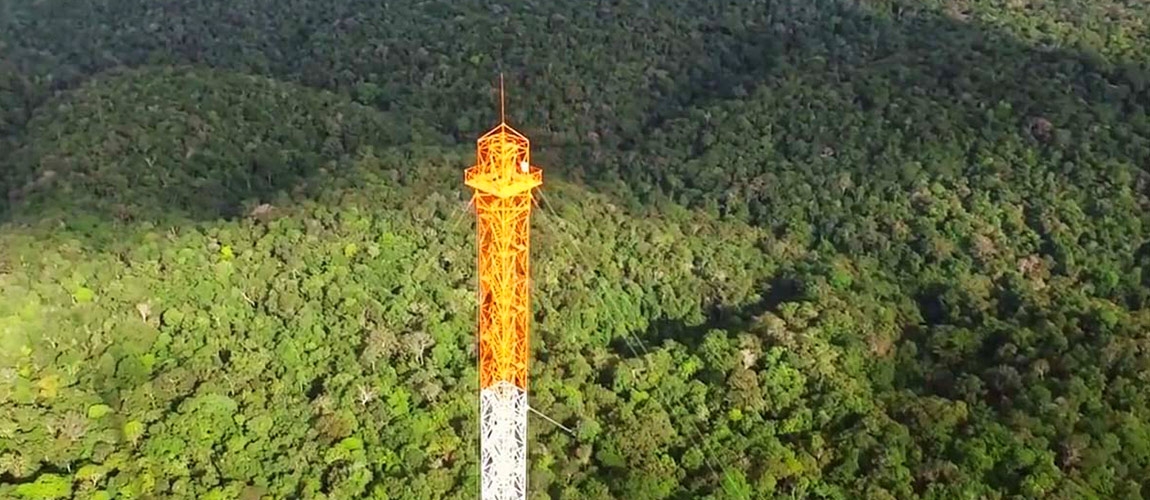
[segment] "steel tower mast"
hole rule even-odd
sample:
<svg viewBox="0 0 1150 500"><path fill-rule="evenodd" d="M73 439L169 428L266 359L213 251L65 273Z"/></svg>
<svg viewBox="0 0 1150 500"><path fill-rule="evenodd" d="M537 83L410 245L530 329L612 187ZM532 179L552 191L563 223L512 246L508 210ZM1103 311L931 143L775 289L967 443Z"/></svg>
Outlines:
<svg viewBox="0 0 1150 500"><path fill-rule="evenodd" d="M503 82L500 76L500 124L478 139L476 164L465 171L465 184L473 189L473 201L477 217L478 289L478 358L480 398L481 497L485 500L521 500L527 497L527 384L529 364L529 332L531 316L529 297L529 224L532 201L532 189L542 184L542 170L530 164L529 139L507 125L503 110Z"/></svg>

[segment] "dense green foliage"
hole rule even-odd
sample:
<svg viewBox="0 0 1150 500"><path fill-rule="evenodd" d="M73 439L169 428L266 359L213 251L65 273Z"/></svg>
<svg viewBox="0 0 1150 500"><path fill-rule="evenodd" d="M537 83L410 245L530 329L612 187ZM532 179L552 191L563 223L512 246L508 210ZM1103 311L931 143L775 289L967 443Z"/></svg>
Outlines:
<svg viewBox="0 0 1150 500"><path fill-rule="evenodd" d="M573 431L531 417L532 498L1141 498L1150 493L1150 240L1146 208L1150 161L1150 6L1113 0L1084 3L959 1L573 2L261 2L49 2L0 6L0 286L0 498L459 498L477 491L473 235L461 171L471 159L471 139L490 124L493 69L508 71L512 121L532 138L547 179L533 223L534 330L531 405Z"/></svg>

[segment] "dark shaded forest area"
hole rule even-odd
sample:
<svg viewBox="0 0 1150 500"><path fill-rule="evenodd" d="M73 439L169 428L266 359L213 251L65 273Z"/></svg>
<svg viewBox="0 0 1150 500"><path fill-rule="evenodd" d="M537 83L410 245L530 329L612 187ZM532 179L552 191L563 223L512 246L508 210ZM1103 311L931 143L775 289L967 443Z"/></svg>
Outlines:
<svg viewBox="0 0 1150 500"><path fill-rule="evenodd" d="M546 179L533 220L533 356L530 404L573 432L532 417L529 429L531 498L648 499L829 498L1138 499L1150 494L1150 61L1150 4L1130 1L838 0L492 2L48 0L0 3L0 403L0 499L467 498L478 490L473 217L461 173L474 159L474 139L497 121L496 77L507 74L509 122L528 135Z"/></svg>

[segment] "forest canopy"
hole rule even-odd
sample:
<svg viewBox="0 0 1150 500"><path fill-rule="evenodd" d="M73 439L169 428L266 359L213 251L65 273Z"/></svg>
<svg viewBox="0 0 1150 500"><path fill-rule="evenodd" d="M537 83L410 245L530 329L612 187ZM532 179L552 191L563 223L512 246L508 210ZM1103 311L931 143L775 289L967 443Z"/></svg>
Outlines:
<svg viewBox="0 0 1150 500"><path fill-rule="evenodd" d="M531 406L564 426L530 417L529 453L531 498L723 499L730 498L1142 498L1150 493L1150 230L1146 209L1150 183L1150 5L1112 0L1083 3L893 0L584 2L305 2L154 3L30 2L0 5L0 304L0 497L23 499L198 498L460 498L478 491L474 225L461 172L474 160L473 140L497 120L497 73L507 75L509 121L529 136L546 180L533 212Z"/></svg>

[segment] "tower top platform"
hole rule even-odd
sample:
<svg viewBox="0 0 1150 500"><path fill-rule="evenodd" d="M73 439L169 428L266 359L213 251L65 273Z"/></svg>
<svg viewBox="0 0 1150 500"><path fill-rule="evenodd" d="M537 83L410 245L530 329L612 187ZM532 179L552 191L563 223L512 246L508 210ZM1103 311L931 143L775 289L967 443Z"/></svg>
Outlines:
<svg viewBox="0 0 1150 500"><path fill-rule="evenodd" d="M477 140L477 155L476 164L465 171L465 184L480 192L501 197L511 197L529 191L533 188L542 184L542 170L530 164L530 144L527 138L503 121Z"/></svg>

